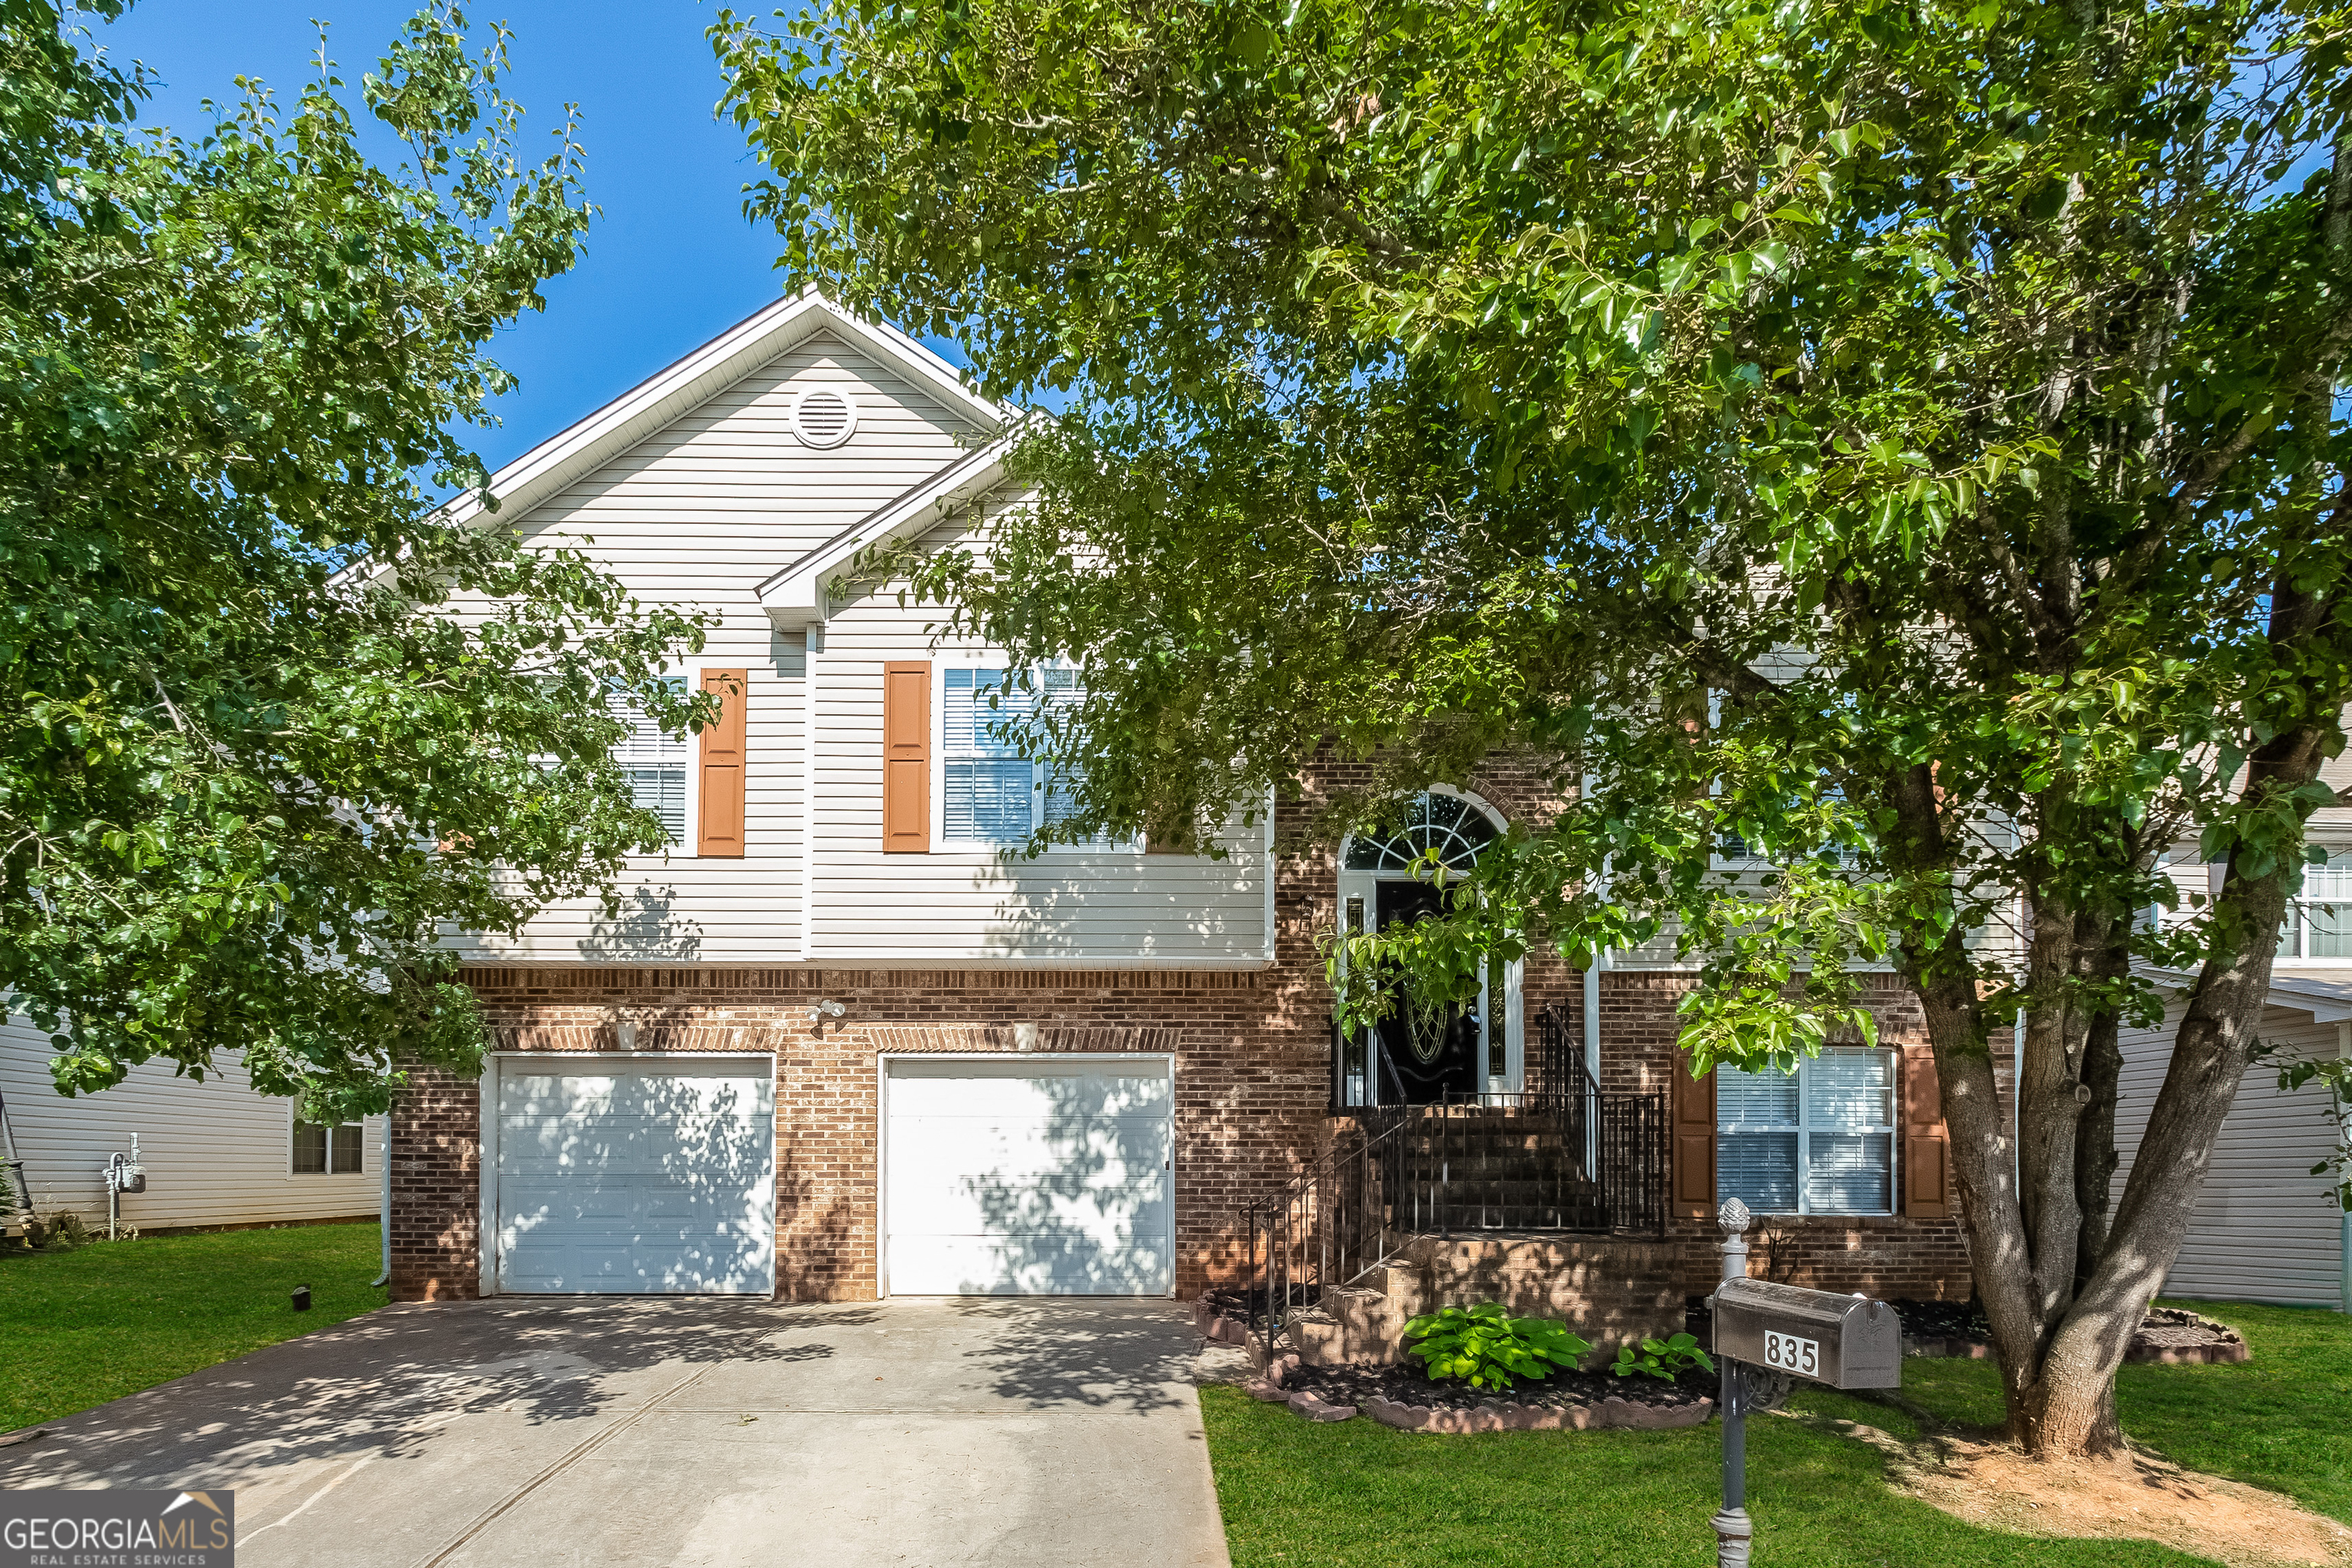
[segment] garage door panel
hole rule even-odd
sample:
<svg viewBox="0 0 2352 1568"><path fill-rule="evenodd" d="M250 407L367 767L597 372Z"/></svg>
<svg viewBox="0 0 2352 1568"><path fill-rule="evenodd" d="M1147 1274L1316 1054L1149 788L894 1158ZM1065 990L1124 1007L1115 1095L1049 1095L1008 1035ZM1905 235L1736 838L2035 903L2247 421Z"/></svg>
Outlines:
<svg viewBox="0 0 2352 1568"><path fill-rule="evenodd" d="M1172 1287L1171 1092L1165 1065L962 1060L890 1063L886 1189L889 1291L895 1294L1163 1294Z"/></svg>
<svg viewBox="0 0 2352 1568"><path fill-rule="evenodd" d="M892 1110L912 1115L955 1115L994 1118L1011 1114L1026 1116L1049 1106L1058 1115L1079 1118L1128 1116L1165 1121L1169 1110L1171 1088L1165 1075L1056 1071L1023 1071L1021 1063L967 1077L950 1076L961 1064L947 1064L947 1071L905 1076L894 1070L891 1080Z"/></svg>
<svg viewBox="0 0 2352 1568"><path fill-rule="evenodd" d="M1160 1254L1108 1254L1080 1244L1057 1249L1029 1241L1017 1244L973 1237L939 1237L919 1249L902 1249L909 1261L893 1264L892 1292L908 1295L1160 1295L1171 1288L1169 1272Z"/></svg>
<svg viewBox="0 0 2352 1568"><path fill-rule="evenodd" d="M770 1293L773 1279L774 1146L772 1067L751 1077L741 1063L670 1062L627 1068L503 1073L498 1099L499 1284L516 1292Z"/></svg>

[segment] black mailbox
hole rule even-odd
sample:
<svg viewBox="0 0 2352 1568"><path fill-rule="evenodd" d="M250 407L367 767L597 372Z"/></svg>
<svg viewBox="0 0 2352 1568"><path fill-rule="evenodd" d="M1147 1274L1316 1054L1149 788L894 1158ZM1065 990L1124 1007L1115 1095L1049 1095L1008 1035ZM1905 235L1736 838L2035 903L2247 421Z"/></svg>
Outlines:
<svg viewBox="0 0 2352 1568"><path fill-rule="evenodd" d="M1896 1312L1885 1302L1749 1279L1724 1280L1714 1298L1715 1354L1842 1389L1896 1388L1901 1384L1901 1331Z"/></svg>

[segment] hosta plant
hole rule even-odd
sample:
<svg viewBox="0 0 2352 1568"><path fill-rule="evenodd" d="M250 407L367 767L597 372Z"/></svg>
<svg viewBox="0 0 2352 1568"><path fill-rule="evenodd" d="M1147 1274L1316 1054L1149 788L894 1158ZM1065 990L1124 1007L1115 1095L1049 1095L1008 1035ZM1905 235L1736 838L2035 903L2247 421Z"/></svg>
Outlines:
<svg viewBox="0 0 2352 1568"><path fill-rule="evenodd" d="M1617 1360L1610 1369L1613 1375L1623 1376L1636 1373L1669 1382L1675 1381L1679 1373L1696 1365L1713 1373L1715 1364L1707 1353L1700 1348L1695 1335L1679 1331L1667 1340L1645 1339L1622 1344Z"/></svg>
<svg viewBox="0 0 2352 1568"><path fill-rule="evenodd" d="M1433 1381L1462 1379L1481 1389L1508 1389L1517 1379L1542 1380L1559 1368L1573 1369L1592 1347L1559 1322L1543 1319L1509 1317L1501 1304L1490 1302L1466 1308L1450 1308L1410 1321L1404 1329L1407 1353L1422 1358L1427 1375Z"/></svg>

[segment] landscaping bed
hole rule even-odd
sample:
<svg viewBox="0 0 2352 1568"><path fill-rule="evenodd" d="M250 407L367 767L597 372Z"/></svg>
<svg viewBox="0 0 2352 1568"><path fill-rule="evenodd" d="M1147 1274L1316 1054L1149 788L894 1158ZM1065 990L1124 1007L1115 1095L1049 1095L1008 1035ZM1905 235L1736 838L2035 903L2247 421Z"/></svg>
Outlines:
<svg viewBox="0 0 2352 1568"><path fill-rule="evenodd" d="M1565 1370L1542 1380L1522 1380L1508 1389L1481 1389L1457 1380L1431 1381L1418 1367L1405 1365L1310 1367L1289 1355L1276 1359L1248 1390L1261 1401L1285 1403L1296 1414L1314 1423L1353 1420L1359 1414L1400 1430L1454 1434L1503 1431L1528 1432L1605 1428L1661 1429L1700 1425L1714 1412L1717 1377L1686 1372L1678 1383Z"/></svg>
<svg viewBox="0 0 2352 1568"><path fill-rule="evenodd" d="M1283 1379L1286 1390L1307 1390L1328 1404L1361 1405L1373 1399L1433 1408L1466 1410L1505 1402L1544 1407L1594 1407L1612 1398L1647 1407L1679 1408L1713 1402L1718 1395L1717 1376L1702 1371L1685 1372L1672 1384L1643 1377L1616 1377L1605 1372L1562 1372L1540 1382L1520 1382L1507 1391L1480 1390L1458 1381L1433 1382L1415 1365L1298 1366Z"/></svg>
<svg viewBox="0 0 2352 1568"><path fill-rule="evenodd" d="M2252 1352L2240 1332L2226 1324L2182 1309L2151 1307L2125 1355L2128 1363L2175 1364L2228 1364L2245 1362ZM1984 1360L1993 1359L1989 1323L1975 1301L1891 1298L1887 1302L1899 1315L1906 1353L1915 1356ZM1691 1331L1711 1343L1711 1314L1700 1298L1690 1312Z"/></svg>

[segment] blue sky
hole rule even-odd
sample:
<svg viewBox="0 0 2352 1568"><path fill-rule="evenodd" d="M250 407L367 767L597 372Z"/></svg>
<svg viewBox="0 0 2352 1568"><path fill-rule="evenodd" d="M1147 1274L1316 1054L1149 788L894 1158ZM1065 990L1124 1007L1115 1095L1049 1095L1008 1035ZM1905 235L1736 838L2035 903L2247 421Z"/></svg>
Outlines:
<svg viewBox="0 0 2352 1568"><path fill-rule="evenodd" d="M503 18L516 34L508 92L526 107L525 151L560 127L566 100L581 104L589 198L604 209L575 268L546 288L547 311L525 318L497 342L492 353L522 384L497 405L503 427L476 436L477 447L494 468L775 298L780 289L770 267L780 247L772 229L755 229L741 217L740 186L759 174L738 132L712 118L721 82L704 33L717 6L692 0L620 0L616 3L507 0L467 9L477 32ZM92 26L93 37L119 60L141 58L162 78L142 121L195 136L207 125L202 100L233 99L236 75L257 76L289 100L312 74L316 17L330 23L329 48L353 84L417 7L415 0L140 0L120 23Z"/></svg>

